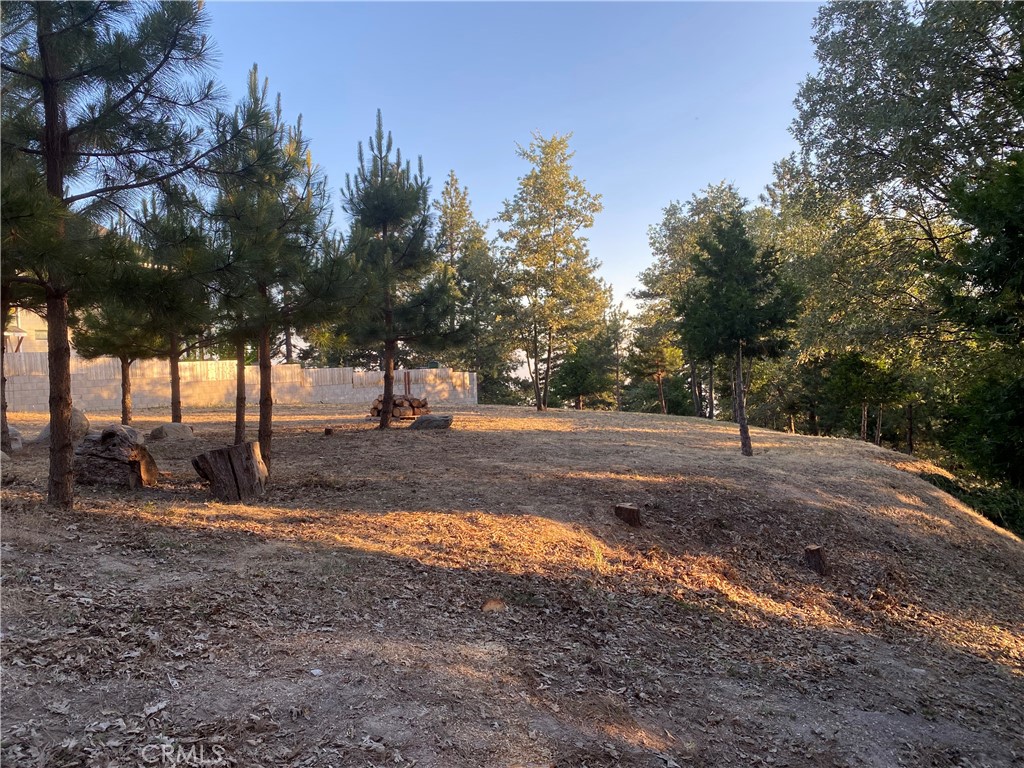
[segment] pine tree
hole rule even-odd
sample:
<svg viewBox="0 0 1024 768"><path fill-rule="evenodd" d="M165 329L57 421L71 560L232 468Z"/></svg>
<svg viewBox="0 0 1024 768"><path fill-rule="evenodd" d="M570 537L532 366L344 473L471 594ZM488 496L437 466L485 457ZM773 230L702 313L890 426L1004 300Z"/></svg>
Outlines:
<svg viewBox="0 0 1024 768"><path fill-rule="evenodd" d="M108 356L117 358L120 364L121 380L121 424L132 424L131 365L137 360L156 357L164 351L164 337L157 330L153 321L153 308L148 300L155 292L139 290L140 284L153 277L151 268L136 264L132 270L135 274L118 274L108 281L107 289L98 304L84 311L76 320L73 337L77 354L86 359Z"/></svg>
<svg viewBox="0 0 1024 768"><path fill-rule="evenodd" d="M9 2L0 5L3 34L3 144L5 158L18 153L30 159L43 179L46 192L60 209L97 212L110 205L129 207L132 192L196 168L210 153L200 124L208 117L216 94L212 83L199 78L209 58L200 3ZM56 247L37 260L17 265L20 278L34 280L45 297L48 334L51 445L48 502L67 508L73 505L69 321L69 295L82 285L80 277L96 267L82 262L83 249L65 216L52 219ZM85 226L80 238L87 243L94 236Z"/></svg>
<svg viewBox="0 0 1024 768"><path fill-rule="evenodd" d="M676 308L682 319L682 335L688 346L706 359L722 354L731 354L733 358L733 392L735 412L739 424L742 454L753 455L745 409L747 386L744 375L744 353L752 357L781 353L787 342L784 331L790 327L798 309L799 298L795 286L780 276L777 255L770 249L758 249L748 235L741 213L737 211L730 216L718 219L711 228L710 235L698 239L699 250L692 255L693 278L687 282Z"/></svg>
<svg viewBox="0 0 1024 768"><path fill-rule="evenodd" d="M499 232L500 239L505 242L512 265L513 290L520 305L515 321L519 342L525 350L534 389L536 409L542 411L547 408L550 383L560 356L572 347L573 342L591 333L609 305L608 291L596 275L599 264L590 257L586 238L580 233L593 225L594 216L602 210L601 197L588 192L583 181L572 173L569 135L554 135L549 139L536 133L529 147L518 147L518 155L532 164L530 172L519 180L519 188L514 198L506 201L498 219L509 227Z"/></svg>
<svg viewBox="0 0 1024 768"><path fill-rule="evenodd" d="M437 212L435 247L443 269L451 274L456 290L449 327L466 338L462 344L449 343L436 358L451 368L476 371L479 398L481 402L507 401L514 386L511 373L515 367L515 343L507 328L508 321L515 313L508 266L487 241L484 228L473 215L467 187L460 186L456 173L451 171L440 196L434 205Z"/></svg>
<svg viewBox="0 0 1024 768"><path fill-rule="evenodd" d="M290 127L282 118L280 96L274 108L269 105L267 81L260 84L256 67L249 74L248 92L225 131L228 136L238 136L219 164L219 192L214 215L228 262L222 269L228 274L226 285L234 294L233 310L244 328L254 330L258 357L260 387L258 439L263 460L270 467L272 456L272 422L273 406L271 341L278 331L292 326L295 312L323 298L321 292L330 289L315 272L326 266L322 261L329 223L326 180L311 158L308 141L302 134L301 121ZM244 406L244 376L239 381L239 397ZM241 333L234 333L235 343L239 343Z"/></svg>
<svg viewBox="0 0 1024 768"><path fill-rule="evenodd" d="M135 285L123 288L144 299L149 329L160 337L159 353L169 361L170 407L171 422L182 422L180 362L183 357L199 348L213 319L208 287L211 275L216 267L215 254L201 202L180 185L166 183L143 204L135 225L144 268L130 272L136 279Z"/></svg>
<svg viewBox="0 0 1024 768"><path fill-rule="evenodd" d="M441 346L460 329L450 327L455 294L449 275L435 271L436 253L430 245L429 180L424 177L422 159L415 174L407 161L403 164L400 150L394 150L392 135L384 132L381 113L378 109L375 132L368 141L369 156L365 155L362 143L358 147L358 168L354 175L347 175L343 193L344 209L353 218L348 246L356 257L365 299L344 326L355 345L383 347L384 394L379 429L390 427L394 394L395 362L400 344L417 344L425 348Z"/></svg>

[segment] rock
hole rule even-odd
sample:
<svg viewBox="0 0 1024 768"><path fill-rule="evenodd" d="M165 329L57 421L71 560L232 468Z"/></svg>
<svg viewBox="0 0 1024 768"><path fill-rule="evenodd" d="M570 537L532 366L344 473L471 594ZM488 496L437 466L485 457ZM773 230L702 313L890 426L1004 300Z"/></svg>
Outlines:
<svg viewBox="0 0 1024 768"><path fill-rule="evenodd" d="M138 431L119 425L111 425L98 434L90 434L75 450L75 478L78 483L96 485L113 485L133 489L143 486L152 486L157 484L159 473L155 462L144 445L137 440Z"/></svg>
<svg viewBox="0 0 1024 768"><path fill-rule="evenodd" d="M141 445L146 443L146 435L134 427L118 424L112 424L99 431L101 434L107 430L115 427L124 430L132 441L133 442Z"/></svg>
<svg viewBox="0 0 1024 768"><path fill-rule="evenodd" d="M72 443L79 443L89 434L90 426L89 420L84 413L78 409L72 408ZM44 444L48 444L50 439L50 427L48 423L40 433L36 440L37 443Z"/></svg>
<svg viewBox="0 0 1024 768"><path fill-rule="evenodd" d="M427 415L422 415L417 418L409 425L408 429L434 429L441 430L450 428L453 419L453 415L443 415L429 414Z"/></svg>
<svg viewBox="0 0 1024 768"><path fill-rule="evenodd" d="M192 427L188 425L180 423L167 423L153 429L150 433L149 437L153 440L171 439L178 440L192 439L194 436L194 431Z"/></svg>
<svg viewBox="0 0 1024 768"><path fill-rule="evenodd" d="M23 439L20 431L16 428L12 426L9 426L9 433L11 444L11 448L12 452L22 450L23 448Z"/></svg>

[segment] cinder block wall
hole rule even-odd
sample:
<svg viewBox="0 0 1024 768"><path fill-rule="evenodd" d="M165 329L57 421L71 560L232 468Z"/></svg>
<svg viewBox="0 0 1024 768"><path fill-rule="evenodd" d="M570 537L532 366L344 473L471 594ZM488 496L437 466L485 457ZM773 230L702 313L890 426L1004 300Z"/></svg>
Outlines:
<svg viewBox="0 0 1024 768"><path fill-rule="evenodd" d="M383 390L383 372L358 372L350 368L304 369L297 365L278 365L272 369L274 401L283 404L370 404ZM235 363L231 361L187 361L179 364L183 408L233 406L235 399ZM85 411L118 410L120 406L120 363L114 358L87 359L72 358L72 398L75 406ZM410 395L427 399L432 404L444 403L477 404L476 374L441 368L396 371L396 393ZM48 408L48 369L46 353L7 353L5 357L8 408L12 411L46 412ZM133 408L170 408L169 365L167 361L147 360L134 362L131 367ZM251 405L258 402L258 367L249 365L246 369L246 398Z"/></svg>

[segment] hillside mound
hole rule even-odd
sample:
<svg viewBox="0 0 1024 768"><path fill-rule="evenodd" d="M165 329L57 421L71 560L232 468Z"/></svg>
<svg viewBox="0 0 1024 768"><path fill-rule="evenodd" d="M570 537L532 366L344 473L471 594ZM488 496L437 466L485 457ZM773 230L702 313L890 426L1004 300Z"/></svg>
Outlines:
<svg viewBox="0 0 1024 768"><path fill-rule="evenodd" d="M434 408L455 415L450 431L375 430L360 409L282 408L277 411L270 487L259 505L212 503L179 445L153 444L162 486L121 495L105 489L83 488L74 514L44 508L46 450L31 446L19 454L3 491L4 765L128 765L169 748L254 766L386 765L403 766L1010 766L1024 757L1024 545L917 476L935 468L869 444L753 430L755 456L740 456L735 425L644 414L546 412L509 408ZM231 412L189 413L199 451L231 441ZM820 576L803 563L804 548L820 544L830 569ZM615 503L637 504L644 525L630 528L612 514ZM13 424L38 428L39 415L14 414ZM143 430L162 421L144 413L136 426Z"/></svg>

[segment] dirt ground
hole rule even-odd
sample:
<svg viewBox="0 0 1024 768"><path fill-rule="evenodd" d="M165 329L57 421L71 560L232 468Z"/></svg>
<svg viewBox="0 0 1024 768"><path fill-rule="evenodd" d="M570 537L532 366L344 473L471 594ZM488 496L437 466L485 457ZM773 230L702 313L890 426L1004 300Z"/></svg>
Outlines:
<svg viewBox="0 0 1024 768"><path fill-rule="evenodd" d="M434 409L455 416L450 432L376 431L359 408L276 408L271 485L259 505L213 503L188 458L231 439L231 415L226 409L187 414L195 439L149 443L163 476L160 487L133 492L82 487L74 513L45 508L46 448L30 444L5 464L2 503L2 762L6 766L135 766L141 765L510 767L685 766L1024 766L1024 545L915 475L936 469L868 444L753 430L755 456L742 458L734 425L655 415L553 412L493 407ZM821 578L800 562L806 544L823 545L832 573ZM638 504L645 524L631 529L612 514L618 501ZM11 421L30 439L45 423L42 414L12 414ZM163 413L141 412L135 424L146 431L167 420ZM89 414L94 427L116 420L110 414Z"/></svg>

